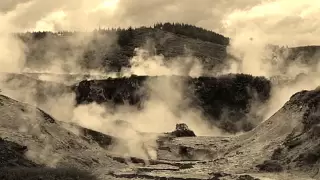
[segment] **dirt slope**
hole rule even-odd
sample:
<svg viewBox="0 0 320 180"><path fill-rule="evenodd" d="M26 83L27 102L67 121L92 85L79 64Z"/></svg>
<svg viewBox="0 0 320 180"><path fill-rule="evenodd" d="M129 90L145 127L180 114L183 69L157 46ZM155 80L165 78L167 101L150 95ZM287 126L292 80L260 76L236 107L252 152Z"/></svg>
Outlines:
<svg viewBox="0 0 320 180"><path fill-rule="evenodd" d="M252 131L236 137L221 138L209 137L187 138L179 138L167 143L162 156L166 159L181 158L174 153L168 153L177 147L184 147L188 151L184 151L191 159L206 160L211 159L211 161L201 166L210 167L218 171L234 173L245 173L254 174L264 172L263 176L279 179L295 179L290 174L299 177L298 179L308 178L311 179L320 179L319 170L320 164L319 147L320 143L319 138L319 106L320 90L314 90L312 91L303 91L295 94L291 98L279 111Z"/></svg>
<svg viewBox="0 0 320 180"><path fill-rule="evenodd" d="M106 151L101 148L98 144L93 141L89 141L71 131L67 130L63 124L56 121L47 114L36 108L19 102L2 95L0 97L0 111L1 117L0 126L1 148L0 153L4 152L2 157L6 163L2 166L7 168L11 166L20 168L25 167L44 167L61 168L62 174L68 174L63 172L68 170L70 168L74 168L94 172L97 167L105 168L106 172L113 169L125 166L108 157ZM47 170L33 169L31 174L42 174L48 171L54 174L60 170ZM8 177L11 173L11 171L16 171L9 168L2 172L8 172ZM74 170L70 170L70 178L75 174ZM83 129L77 129L80 134Z"/></svg>

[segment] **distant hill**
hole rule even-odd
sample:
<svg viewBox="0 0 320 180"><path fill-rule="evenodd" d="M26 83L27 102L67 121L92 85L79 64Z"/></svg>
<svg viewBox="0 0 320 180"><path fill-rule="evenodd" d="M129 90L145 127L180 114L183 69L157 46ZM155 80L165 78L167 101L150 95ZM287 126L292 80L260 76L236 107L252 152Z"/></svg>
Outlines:
<svg viewBox="0 0 320 180"><path fill-rule="evenodd" d="M118 72L123 67L130 67L129 60L135 54L134 49L143 46L150 50L151 54L161 54L165 57L172 58L180 56L191 55L200 59L207 69L211 69L216 68L223 64L223 59L227 56L226 47L229 43L229 39L217 33L200 28L191 25L175 23L175 24L166 23L162 24L157 24L152 27L147 27L120 29L99 29L92 32L33 32L21 33L17 35L26 43L28 48L27 57L27 67L38 68L47 65L54 59L60 59L64 60L73 59L77 61L83 68L90 69L102 69L108 71Z"/></svg>
<svg viewBox="0 0 320 180"><path fill-rule="evenodd" d="M45 67L53 62L53 60L60 60L66 62L75 62L84 69L102 70L108 72L120 72L122 67L130 67L129 59L135 55L135 48L142 47L150 51L150 55L163 55L167 62L175 58L173 57L190 56L198 58L201 62L205 71L209 71L220 70L227 65L226 58L236 59L233 55L227 53L227 47L230 43L230 39L220 34L191 25L179 23L158 23L151 27L145 27L121 29L98 29L92 32L30 32L17 34L27 46L27 67L36 68ZM273 59L281 58L287 60L276 67L281 68L285 71L289 64L298 62L306 64L313 64L318 62L319 51L320 47L318 46L295 47L291 48L287 47L271 46L274 53L270 58ZM65 69L71 68L66 65Z"/></svg>
<svg viewBox="0 0 320 180"><path fill-rule="evenodd" d="M308 67L309 69L309 73L313 72L317 72L318 65L320 56L320 46L310 46L290 47L270 46L270 48L273 53L272 55L271 53L270 60L272 61L274 68L278 68L276 69L283 73L282 74L281 76L285 75L288 72L292 71L292 65L296 67ZM302 74L296 73L300 76L304 74Z"/></svg>
<svg viewBox="0 0 320 180"><path fill-rule="evenodd" d="M160 29L166 31L185 36L190 37L195 39L199 39L203 41L206 41L211 42L216 44L225 45L229 45L230 41L230 39L212 31L206 30L206 29L187 24L179 23L158 23L154 25L154 28Z"/></svg>

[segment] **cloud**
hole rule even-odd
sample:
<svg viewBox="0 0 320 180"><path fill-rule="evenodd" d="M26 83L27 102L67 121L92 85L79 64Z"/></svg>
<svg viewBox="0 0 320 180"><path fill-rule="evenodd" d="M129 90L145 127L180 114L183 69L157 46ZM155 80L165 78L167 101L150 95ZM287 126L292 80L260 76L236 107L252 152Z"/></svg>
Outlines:
<svg viewBox="0 0 320 180"><path fill-rule="evenodd" d="M15 0L13 1L5 0L0 3L0 9L10 20L13 24L21 30L90 30L99 27L122 27L133 26L152 25L157 22L181 22L188 23L207 28L226 35L232 38L237 37L249 28L253 31L252 38L264 38L270 43L294 45L319 44L320 40L315 37L320 35L318 28L320 24L320 20L317 18L320 14L320 2L313 0L245 0L241 1L221 0L216 1L206 0L199 1L187 0L182 1L178 0L151 0L147 1L141 0L71 0L67 1L61 0L52 1L32 0Z"/></svg>
<svg viewBox="0 0 320 180"><path fill-rule="evenodd" d="M100 0L73 0L67 1L61 0L51 1L33 0L25 1L27 0L13 1L11 2L6 0L1 3L4 3L6 8L3 8L3 14L10 19L11 23L21 30L37 29L48 30L59 30L59 28L65 29L69 29L82 30L89 26L98 25L94 23L99 17L95 19L88 19L88 14L90 17L90 11L96 8L104 2ZM44 28L43 24L48 25Z"/></svg>
<svg viewBox="0 0 320 180"><path fill-rule="evenodd" d="M248 9L239 9L232 12L224 17L221 22L223 23L226 34L229 34L235 37L242 35L246 33L247 37L251 37L253 40L257 39L261 40L262 39L266 42L271 44L295 46L313 44L319 44L320 40L314 37L320 35L320 32L318 28L320 24L320 20L316 17L320 15L320 2L313 0L300 1L296 0L279 0L275 1L266 1L259 4Z"/></svg>

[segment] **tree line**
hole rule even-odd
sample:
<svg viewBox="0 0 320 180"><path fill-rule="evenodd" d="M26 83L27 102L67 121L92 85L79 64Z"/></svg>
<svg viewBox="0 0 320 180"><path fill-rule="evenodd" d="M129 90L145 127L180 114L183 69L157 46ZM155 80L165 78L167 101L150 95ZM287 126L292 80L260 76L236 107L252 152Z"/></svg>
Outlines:
<svg viewBox="0 0 320 180"><path fill-rule="evenodd" d="M152 27L148 27L144 26L136 28L131 27L125 28L101 28L93 30L93 32L88 32L66 31L51 32L49 31L38 31L34 32L18 33L18 36L23 38L25 36L31 37L35 40L39 40L48 36L69 36L73 35L77 33L92 33L107 34L116 33L119 37L118 41L119 45L125 45L130 44L130 41L133 37L134 31L137 31L145 29L159 29L176 34L181 35L192 38L210 42L222 45L229 45L230 39L222 35L206 29L192 25L188 24L180 23L157 23Z"/></svg>
<svg viewBox="0 0 320 180"><path fill-rule="evenodd" d="M180 23L158 23L154 25L154 28L161 29L165 31L171 32L173 33L182 35L193 38L211 42L218 44L225 45L229 45L229 38L227 38L222 35L209 30L207 30L203 28L188 24Z"/></svg>
<svg viewBox="0 0 320 180"><path fill-rule="evenodd" d="M61 59L67 59L64 57L77 56L79 64L85 68L91 69L102 68L107 68L106 71L113 71L117 72L121 70L121 68L130 66L129 60L134 54L134 49L141 46L147 39L157 38L159 28L160 29L165 32L170 32L174 33L178 36L185 36L189 38L200 39L201 41L212 42L216 44L225 45L227 44L228 38L213 32L191 25L176 23L166 23L162 24L158 23L151 27L142 26L137 28L133 27L123 28L101 28L90 31L61 31L57 32L43 31L19 33L15 34L28 46L27 61L27 65L39 67L37 66L48 64L52 58ZM89 35L91 38L88 42L81 44L73 44L68 41L68 37L76 36L83 36ZM215 49L210 48L207 50L202 48L202 51L197 57L204 59L211 56L209 52L215 51ZM169 48L171 54L173 57L181 55L179 48L175 46ZM174 41L183 46L185 42L182 38L176 38ZM169 51L168 48L166 49L159 45L159 52L163 53ZM109 41L110 36L118 42ZM207 47L207 43L202 43L203 47ZM213 59L212 64L216 64ZM194 41L189 43L193 45Z"/></svg>

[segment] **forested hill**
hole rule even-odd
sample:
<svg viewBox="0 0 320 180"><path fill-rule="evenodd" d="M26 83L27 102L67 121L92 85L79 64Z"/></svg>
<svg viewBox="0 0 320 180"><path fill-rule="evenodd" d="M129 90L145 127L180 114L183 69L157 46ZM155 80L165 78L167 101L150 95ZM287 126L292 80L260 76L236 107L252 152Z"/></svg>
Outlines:
<svg viewBox="0 0 320 180"><path fill-rule="evenodd" d="M201 28L192 25L179 23L158 23L151 27L143 27L122 29L118 28L108 29L98 29L91 32L30 32L17 34L27 46L27 66L34 69L41 69L57 61L62 64L66 71L74 68L72 64L74 62L83 69L103 70L109 72L119 72L124 67L131 67L130 60L136 54L135 49L142 48L149 51L149 56L158 55L163 55L166 63L176 60L175 57L187 56L190 57L195 57L201 61L205 71L212 72L216 70L220 71L224 67L229 63L225 59L235 57L227 53L227 47L230 43L230 39L220 34ZM291 62L298 61L301 63L314 64L318 62L319 53L320 46L314 46L298 47L290 48L286 47L272 46L274 54L269 58L289 60L282 64L282 69L286 69Z"/></svg>
<svg viewBox="0 0 320 180"><path fill-rule="evenodd" d="M174 24L168 23L158 23L154 25L154 28L160 29L166 31L185 36L210 42L217 44L225 45L229 45L230 41L230 39L212 31L206 30L206 29L187 24L173 23Z"/></svg>
<svg viewBox="0 0 320 180"><path fill-rule="evenodd" d="M29 67L38 68L46 66L54 60L63 60L76 59L78 64L83 68L94 69L103 69L109 71L119 71L122 67L126 67L130 66L129 59L135 55L134 48L142 47L149 50L152 55L160 54L169 59L180 56L194 56L201 60L204 64L206 68L211 69L223 64L223 61L227 55L225 47L229 44L229 39L219 34L192 25L176 23L159 23L151 27L145 27L121 29L98 29L92 32L33 32L21 33L17 35L26 43L28 48L27 57L27 64Z"/></svg>

